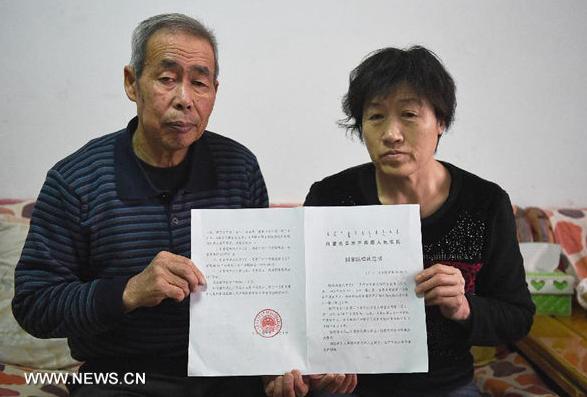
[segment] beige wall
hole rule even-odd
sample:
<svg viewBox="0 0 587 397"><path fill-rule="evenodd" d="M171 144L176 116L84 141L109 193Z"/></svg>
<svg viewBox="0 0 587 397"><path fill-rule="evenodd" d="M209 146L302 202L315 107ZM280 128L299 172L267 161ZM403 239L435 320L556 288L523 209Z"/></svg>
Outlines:
<svg viewBox="0 0 587 397"><path fill-rule="evenodd" d="M458 105L455 125L440 145L439 157L501 184L519 205L587 206L587 158L585 147L587 108L587 2L518 0L484 1L455 0L405 1L203 1L16 1L0 0L0 162L0 197L29 197L37 195L48 167L92 138L122 128L135 111L122 89L122 69L130 54L130 33L138 21L156 13L178 10L200 18L215 29L220 43L221 82L217 104L209 129L228 135L246 144L258 155L273 202L302 201L312 181L369 159L359 142L351 142L334 122L341 117L340 100L346 89L349 71L369 52L380 47L422 44L439 53L458 84Z"/></svg>

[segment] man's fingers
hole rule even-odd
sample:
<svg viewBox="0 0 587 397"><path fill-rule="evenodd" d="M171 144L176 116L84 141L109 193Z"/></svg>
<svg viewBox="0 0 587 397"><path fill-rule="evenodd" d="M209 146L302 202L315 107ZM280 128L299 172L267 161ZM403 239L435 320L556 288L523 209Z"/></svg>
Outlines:
<svg viewBox="0 0 587 397"><path fill-rule="evenodd" d="M357 374L329 374L308 375L308 380L309 379L313 389L324 391L330 393L350 393L357 387Z"/></svg>
<svg viewBox="0 0 587 397"><path fill-rule="evenodd" d="M165 278L161 280L174 287L181 289L183 297L184 298L188 296L190 292L190 287L188 281L170 272L169 272L163 277Z"/></svg>
<svg viewBox="0 0 587 397"><path fill-rule="evenodd" d="M337 391L339 393L348 393L353 392L354 388L353 382L354 378L356 383L356 375L354 374L346 374L343 382L340 386Z"/></svg>
<svg viewBox="0 0 587 397"><path fill-rule="evenodd" d="M203 285L207 283L203 274L195 265L192 261L187 258L175 254L173 258L169 258L166 263L166 267L169 271L175 275L184 279L188 283L190 291L195 291L198 285Z"/></svg>
<svg viewBox="0 0 587 397"><path fill-rule="evenodd" d="M355 374L345 374L345 379L343 383L339 388L338 393L342 393L346 394L352 392L356 386L357 382L357 375Z"/></svg>
<svg viewBox="0 0 587 397"><path fill-rule="evenodd" d="M357 374L350 374L352 381L348 388L347 387L346 393L350 393L354 391L356 389L358 382L358 378Z"/></svg>
<svg viewBox="0 0 587 397"><path fill-rule="evenodd" d="M323 375L319 375L318 374L319 378L315 386L317 390L325 390L327 386L331 383L334 378L334 374L325 374Z"/></svg>
<svg viewBox="0 0 587 397"><path fill-rule="evenodd" d="M318 390L323 390L332 393L336 391L340 385L344 382L345 378L344 374L325 374L319 382L317 386Z"/></svg>
<svg viewBox="0 0 587 397"><path fill-rule="evenodd" d="M343 384L346 378L344 374L336 374L330 386L329 390L332 394L333 393L337 392Z"/></svg>
<svg viewBox="0 0 587 397"><path fill-rule="evenodd" d="M292 373L294 381L294 387L295 395L298 396L304 396L308 393L309 389L309 385L305 383L300 371L298 370L293 370Z"/></svg>
<svg viewBox="0 0 587 397"><path fill-rule="evenodd" d="M206 280L204 275L201 271L196 264L186 257L180 256L186 265L187 266L193 271L196 277L197 286L198 285L204 285L206 284Z"/></svg>
<svg viewBox="0 0 587 397"><path fill-rule="evenodd" d="M160 304L163 299L170 298L179 302L183 301L191 292L195 291L197 286L205 283L205 279L201 271L188 258L165 251L160 251L143 271L128 280L123 293L123 307L125 312L131 311L139 307L151 307Z"/></svg>
<svg viewBox="0 0 587 397"><path fill-rule="evenodd" d="M207 282L204 275L199 268L195 265L194 266L196 270L196 275L198 280L198 284L201 285L206 285L207 283Z"/></svg>
<svg viewBox="0 0 587 397"><path fill-rule="evenodd" d="M272 397L283 397L282 388L283 390L283 376L278 376L274 381L274 387Z"/></svg>
<svg viewBox="0 0 587 397"><path fill-rule="evenodd" d="M187 293L185 289L184 289L172 284L168 283L166 285L161 287L160 291L165 297L173 299L178 302L179 302L183 301L189 294L189 290Z"/></svg>
<svg viewBox="0 0 587 397"><path fill-rule="evenodd" d="M273 396L273 392L275 385L275 376L263 376L264 390L266 395L270 397Z"/></svg>
<svg viewBox="0 0 587 397"><path fill-rule="evenodd" d="M200 283L199 276L196 267L186 258L180 257L178 258L174 258L174 260L169 261L166 265L167 270L177 276L185 280L189 283L190 291L196 290L195 289Z"/></svg>
<svg viewBox="0 0 587 397"><path fill-rule="evenodd" d="M294 389L294 378L292 374L291 373L287 373L283 375L283 391L282 395L285 397L296 397Z"/></svg>

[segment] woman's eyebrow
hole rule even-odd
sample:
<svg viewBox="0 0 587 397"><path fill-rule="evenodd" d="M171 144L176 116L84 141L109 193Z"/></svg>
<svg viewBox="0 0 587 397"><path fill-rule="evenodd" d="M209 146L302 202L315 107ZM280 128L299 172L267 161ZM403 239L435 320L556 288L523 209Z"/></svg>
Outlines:
<svg viewBox="0 0 587 397"><path fill-rule="evenodd" d="M399 98L397 101L398 104L403 104L401 105L408 104L414 104L420 106L422 105L422 100L418 97L406 97L402 98Z"/></svg>

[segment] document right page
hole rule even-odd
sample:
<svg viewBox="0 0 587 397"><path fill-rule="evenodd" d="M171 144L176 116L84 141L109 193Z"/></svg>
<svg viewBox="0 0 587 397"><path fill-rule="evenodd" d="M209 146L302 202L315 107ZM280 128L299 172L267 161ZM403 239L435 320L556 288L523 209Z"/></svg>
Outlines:
<svg viewBox="0 0 587 397"><path fill-rule="evenodd" d="M305 207L306 284L307 302L308 355L310 373L392 373L427 372L428 366L424 300L415 296L415 276L423 267L419 205L379 205L347 207Z"/></svg>

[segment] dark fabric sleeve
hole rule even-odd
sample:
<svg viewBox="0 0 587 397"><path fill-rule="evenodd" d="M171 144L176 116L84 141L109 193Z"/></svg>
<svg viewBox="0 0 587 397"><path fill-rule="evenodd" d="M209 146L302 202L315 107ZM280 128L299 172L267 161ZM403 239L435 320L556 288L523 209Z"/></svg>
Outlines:
<svg viewBox="0 0 587 397"><path fill-rule="evenodd" d="M96 309L97 317L106 323L114 323L123 317L123 294L127 284L131 276L125 277L118 277L110 279L101 279L97 281L94 293L94 300Z"/></svg>
<svg viewBox="0 0 587 397"><path fill-rule="evenodd" d="M306 206L325 206L323 194L322 196L320 193L320 186L318 182L314 183L313 183L307 195L303 205Z"/></svg>
<svg viewBox="0 0 587 397"><path fill-rule="evenodd" d="M476 289L476 295L467 295L471 308L471 338L470 342L474 345L493 345L515 341L528 333L532 324L535 308L530 296L525 279L525 273L518 243L516 239L516 228L511 203L507 194L501 189L490 213L486 261L478 277Z"/></svg>
<svg viewBox="0 0 587 397"><path fill-rule="evenodd" d="M249 180L251 203L251 207L256 208L264 208L268 207L269 203L268 195L264 178L261 171L257 161L253 155L253 163L251 169L249 173Z"/></svg>
<svg viewBox="0 0 587 397"><path fill-rule="evenodd" d="M32 215L30 229L18 264L15 271L15 293L12 303L13 314L21 326L28 332L36 337L45 338L99 333L111 327L114 321L122 315L122 306L114 306L119 299L112 293L119 294L121 300L120 282L109 280L84 281L84 270L88 263L89 248L87 238L87 233L82 226L82 202L54 168L48 174L38 198ZM109 307L97 310L96 294L111 303Z"/></svg>

